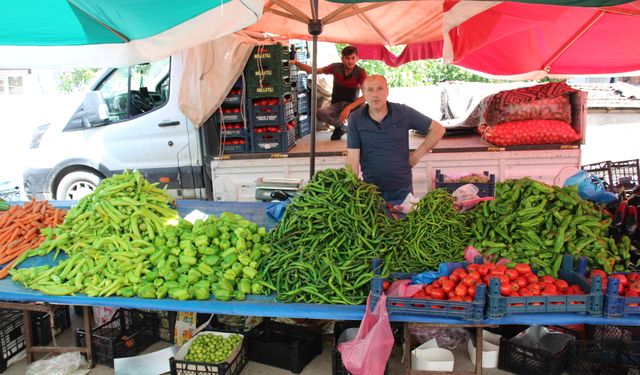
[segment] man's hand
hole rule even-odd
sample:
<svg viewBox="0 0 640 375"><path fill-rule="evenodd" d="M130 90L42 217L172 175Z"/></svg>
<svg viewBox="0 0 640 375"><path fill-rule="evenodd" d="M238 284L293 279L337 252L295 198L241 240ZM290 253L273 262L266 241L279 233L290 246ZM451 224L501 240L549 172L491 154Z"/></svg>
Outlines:
<svg viewBox="0 0 640 375"><path fill-rule="evenodd" d="M346 106L341 112L339 118L340 123L344 124L347 120L351 111L351 110L350 106Z"/></svg>

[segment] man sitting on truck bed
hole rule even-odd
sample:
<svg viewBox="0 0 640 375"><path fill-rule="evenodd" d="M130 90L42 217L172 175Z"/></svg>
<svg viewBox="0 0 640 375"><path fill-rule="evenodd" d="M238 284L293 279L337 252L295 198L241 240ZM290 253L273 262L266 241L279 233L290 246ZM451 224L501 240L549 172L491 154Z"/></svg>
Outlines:
<svg viewBox="0 0 640 375"><path fill-rule="evenodd" d="M358 97L358 92L367 75L365 70L356 65L358 60L357 49L352 46L348 46L342 49L341 63L334 63L317 70L318 74L333 74L333 85L331 105L320 108L317 112L317 119L334 126L334 130L330 140L339 140L346 132L345 122L352 111L364 103L364 96ZM312 67L292 59L290 63L308 73L312 72Z"/></svg>

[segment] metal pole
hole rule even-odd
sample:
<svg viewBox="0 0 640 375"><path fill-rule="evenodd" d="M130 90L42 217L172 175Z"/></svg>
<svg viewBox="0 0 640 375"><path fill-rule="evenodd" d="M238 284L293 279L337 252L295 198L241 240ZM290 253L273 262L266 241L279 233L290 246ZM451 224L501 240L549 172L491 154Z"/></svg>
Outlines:
<svg viewBox="0 0 640 375"><path fill-rule="evenodd" d="M312 18L309 22L308 27L308 32L313 36L312 41L312 46L313 50L312 57L312 79L311 102L311 118L310 123L311 133L310 156L310 179L315 175L315 157L316 125L317 103L317 44L318 40L317 36L322 33L323 27L322 21L318 19L318 0L311 0L311 8Z"/></svg>
<svg viewBox="0 0 640 375"><path fill-rule="evenodd" d="M312 46L313 49L312 54L312 80L311 103L311 113L310 126L311 130L310 157L310 179L314 176L315 172L315 157L316 135L316 125L317 103L317 35L313 35Z"/></svg>

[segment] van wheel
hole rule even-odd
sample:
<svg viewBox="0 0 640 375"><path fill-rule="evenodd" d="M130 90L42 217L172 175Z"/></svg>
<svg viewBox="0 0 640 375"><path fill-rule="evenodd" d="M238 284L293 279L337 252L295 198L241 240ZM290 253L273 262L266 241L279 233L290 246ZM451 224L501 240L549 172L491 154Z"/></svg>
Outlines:
<svg viewBox="0 0 640 375"><path fill-rule="evenodd" d="M56 194L56 199L61 200L79 200L85 196L93 192L100 182L102 177L90 172L80 171L75 171L64 176L60 181L57 187Z"/></svg>

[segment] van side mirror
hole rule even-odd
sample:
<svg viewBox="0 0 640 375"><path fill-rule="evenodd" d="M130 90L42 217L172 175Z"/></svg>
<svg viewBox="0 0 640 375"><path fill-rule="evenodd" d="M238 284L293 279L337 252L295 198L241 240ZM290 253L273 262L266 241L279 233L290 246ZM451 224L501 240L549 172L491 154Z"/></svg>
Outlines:
<svg viewBox="0 0 640 375"><path fill-rule="evenodd" d="M91 91L86 94L82 103L81 112L82 123L85 128L89 128L93 125L99 125L104 123L109 118L108 113L108 108L101 93L98 91Z"/></svg>

